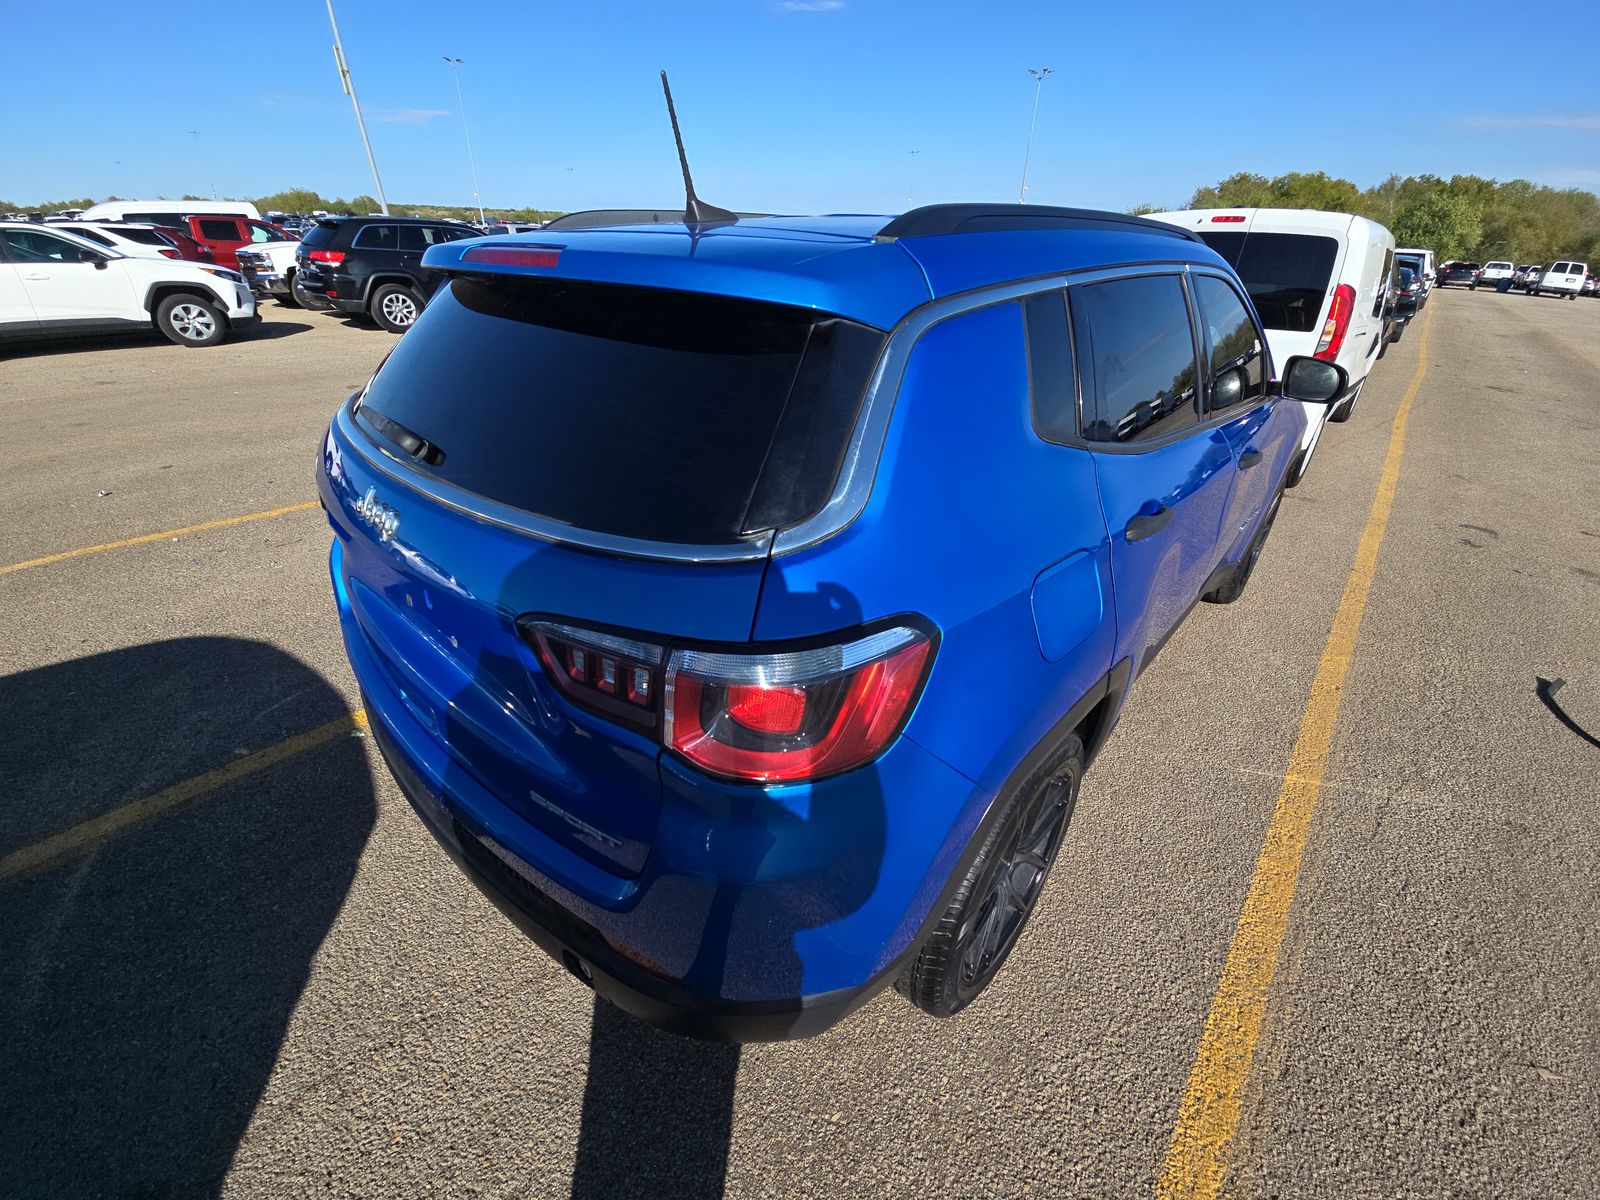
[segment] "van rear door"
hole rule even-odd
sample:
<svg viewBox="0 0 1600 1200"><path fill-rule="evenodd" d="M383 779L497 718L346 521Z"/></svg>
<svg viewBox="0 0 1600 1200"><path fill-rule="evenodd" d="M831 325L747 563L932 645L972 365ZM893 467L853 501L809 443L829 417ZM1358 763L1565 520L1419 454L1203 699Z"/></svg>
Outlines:
<svg viewBox="0 0 1600 1200"><path fill-rule="evenodd" d="M1258 231L1249 225L1221 226L1196 230L1207 244L1229 262L1244 283L1267 334L1277 370L1292 356L1315 354L1346 251L1345 242L1325 230L1310 232Z"/></svg>

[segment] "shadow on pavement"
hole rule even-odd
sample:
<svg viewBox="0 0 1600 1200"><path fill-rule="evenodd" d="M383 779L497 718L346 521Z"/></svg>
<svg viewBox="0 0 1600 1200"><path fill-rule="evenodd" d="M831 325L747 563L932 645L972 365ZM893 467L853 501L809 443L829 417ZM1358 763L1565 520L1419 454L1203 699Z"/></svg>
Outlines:
<svg viewBox="0 0 1600 1200"><path fill-rule="evenodd" d="M36 873L0 882L0 1186L5 1197L104 1196L169 1200L215 1195L267 1082L315 954L340 909L374 820L375 803L362 742L344 734L124 830ZM271 646L237 639L194 637L108 652L0 679L6 735L0 742L0 855L345 715L345 702L315 671Z"/></svg>
<svg viewBox="0 0 1600 1200"><path fill-rule="evenodd" d="M702 1042L667 1033L635 1020L604 999L595 997L587 1075L571 1200L612 1200L616 1198L673 1197L679 1200L712 1200L723 1195L731 1131L735 1082L740 1052L738 1046Z"/></svg>

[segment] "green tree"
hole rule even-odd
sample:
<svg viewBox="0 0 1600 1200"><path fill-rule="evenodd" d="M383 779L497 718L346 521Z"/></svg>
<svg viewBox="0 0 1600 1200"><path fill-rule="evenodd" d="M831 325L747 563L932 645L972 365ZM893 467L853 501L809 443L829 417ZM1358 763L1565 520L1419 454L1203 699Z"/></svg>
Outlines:
<svg viewBox="0 0 1600 1200"><path fill-rule="evenodd" d="M1463 258L1480 242L1482 231L1481 210L1465 197L1444 193L1425 197L1400 210L1392 229L1398 245L1423 247L1433 250L1439 260Z"/></svg>

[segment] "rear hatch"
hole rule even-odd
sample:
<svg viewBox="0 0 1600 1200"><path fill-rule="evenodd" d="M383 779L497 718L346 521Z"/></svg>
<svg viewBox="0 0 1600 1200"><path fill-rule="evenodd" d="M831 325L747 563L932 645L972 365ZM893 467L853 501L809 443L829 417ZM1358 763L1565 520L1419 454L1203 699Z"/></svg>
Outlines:
<svg viewBox="0 0 1600 1200"><path fill-rule="evenodd" d="M569 704L548 677L518 620L532 616L628 639L748 642L772 529L807 518L827 500L883 336L875 329L807 309L683 292L512 276L493 279L458 277L440 292L331 432L322 486L343 542L343 579L353 615L378 673L453 764L531 827L611 874L628 878L642 869L660 809L659 738L647 722L629 725Z"/></svg>
<svg viewBox="0 0 1600 1200"><path fill-rule="evenodd" d="M1248 291L1267 334L1276 369L1280 372L1290 356L1315 354L1325 323L1334 285L1339 278L1346 242L1328 231L1295 232L1257 229L1255 214L1246 209L1238 214L1217 214L1195 232L1235 269Z"/></svg>

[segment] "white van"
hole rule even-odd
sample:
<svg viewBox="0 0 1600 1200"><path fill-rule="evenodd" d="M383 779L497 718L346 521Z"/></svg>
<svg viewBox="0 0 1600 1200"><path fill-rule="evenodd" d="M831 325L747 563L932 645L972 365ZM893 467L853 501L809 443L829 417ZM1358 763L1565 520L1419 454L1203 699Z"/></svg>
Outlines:
<svg viewBox="0 0 1600 1200"><path fill-rule="evenodd" d="M1530 289L1530 294L1537 296L1546 292L1562 295L1575 299L1579 294L1588 271L1588 263L1563 260L1550 264Z"/></svg>
<svg viewBox="0 0 1600 1200"><path fill-rule="evenodd" d="M1395 251L1393 234L1376 222L1349 214L1311 210L1238 208L1196 210L1151 214L1153 218L1175 224L1196 233L1234 267L1251 296L1265 330L1275 368L1297 355L1314 356L1344 366L1351 382L1345 396L1331 407L1306 406L1308 422L1298 464L1291 470L1290 483L1298 482L1309 464L1326 421L1344 422L1350 418L1368 373L1384 348L1384 316L1393 289Z"/></svg>
<svg viewBox="0 0 1600 1200"><path fill-rule="evenodd" d="M1397 256L1404 256L1420 258L1422 262L1424 283L1425 290L1430 291L1435 282L1436 276L1436 266L1434 253L1430 250L1415 248L1397 248L1395 252Z"/></svg>
<svg viewBox="0 0 1600 1200"><path fill-rule="evenodd" d="M254 204L247 202L157 199L153 200L117 200L96 205L84 211L78 219L88 221L126 222L183 227L185 223L177 218L202 215L240 216L260 220L260 213Z"/></svg>

